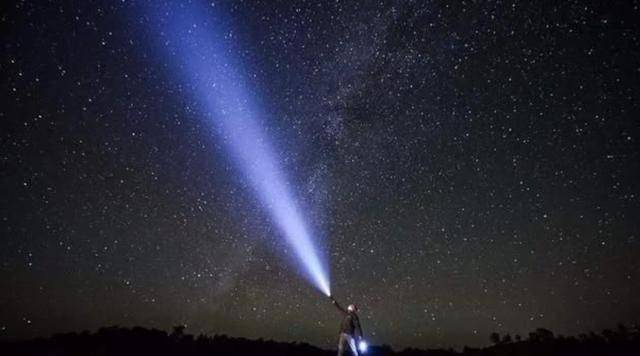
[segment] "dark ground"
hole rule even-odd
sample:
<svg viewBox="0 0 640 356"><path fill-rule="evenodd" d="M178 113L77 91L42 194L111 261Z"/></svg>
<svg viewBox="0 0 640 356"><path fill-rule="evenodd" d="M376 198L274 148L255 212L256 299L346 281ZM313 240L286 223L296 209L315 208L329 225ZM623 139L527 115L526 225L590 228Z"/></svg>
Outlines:
<svg viewBox="0 0 640 356"><path fill-rule="evenodd" d="M305 343L291 343L228 337L224 335L209 336L201 335L196 337L184 333L184 327L175 327L172 333L154 329L146 329L141 327L125 328L114 326L99 329L95 334L90 332L58 334L46 339L41 338L23 341L0 341L0 354L5 355L278 355L282 356L291 355L334 355L335 351L324 350ZM605 330L598 334L594 333L582 334L577 337L556 336L550 331L542 328L531 332L527 337L493 334L489 337L494 346L478 349L465 347L461 352L440 349L430 350L407 349L395 352L388 346L372 346L366 355L538 355L640 355L640 330L635 327L631 330L620 324L615 330Z"/></svg>

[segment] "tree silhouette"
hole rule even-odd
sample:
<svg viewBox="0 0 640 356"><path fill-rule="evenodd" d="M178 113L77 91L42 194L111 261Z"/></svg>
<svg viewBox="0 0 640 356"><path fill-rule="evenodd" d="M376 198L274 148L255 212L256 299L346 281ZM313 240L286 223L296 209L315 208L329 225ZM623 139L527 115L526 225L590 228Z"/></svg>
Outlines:
<svg viewBox="0 0 640 356"><path fill-rule="evenodd" d="M499 344L501 340L500 335L500 334L496 332L492 332L490 336L490 341L495 345Z"/></svg>
<svg viewBox="0 0 640 356"><path fill-rule="evenodd" d="M502 337L501 343L505 344L507 343L511 343L512 341L511 337L509 333L508 333Z"/></svg>
<svg viewBox="0 0 640 356"><path fill-rule="evenodd" d="M173 326L173 331L171 335L172 337L180 339L184 334L184 331L186 327L186 326L183 325Z"/></svg>

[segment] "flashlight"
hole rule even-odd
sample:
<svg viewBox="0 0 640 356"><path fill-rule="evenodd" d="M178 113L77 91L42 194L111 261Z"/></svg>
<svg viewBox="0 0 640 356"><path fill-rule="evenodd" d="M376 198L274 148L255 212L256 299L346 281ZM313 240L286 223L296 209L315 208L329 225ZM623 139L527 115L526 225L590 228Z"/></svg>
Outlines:
<svg viewBox="0 0 640 356"><path fill-rule="evenodd" d="M358 345L358 348L361 353L365 353L367 351L368 347L367 341L361 340Z"/></svg>

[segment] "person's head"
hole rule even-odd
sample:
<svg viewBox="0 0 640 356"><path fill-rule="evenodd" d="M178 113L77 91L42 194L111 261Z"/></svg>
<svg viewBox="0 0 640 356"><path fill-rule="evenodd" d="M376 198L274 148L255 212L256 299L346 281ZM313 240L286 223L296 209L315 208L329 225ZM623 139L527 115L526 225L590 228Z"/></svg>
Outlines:
<svg viewBox="0 0 640 356"><path fill-rule="evenodd" d="M354 304L350 304L349 306L348 304L347 310L348 312L353 313L357 312L358 311L358 307Z"/></svg>

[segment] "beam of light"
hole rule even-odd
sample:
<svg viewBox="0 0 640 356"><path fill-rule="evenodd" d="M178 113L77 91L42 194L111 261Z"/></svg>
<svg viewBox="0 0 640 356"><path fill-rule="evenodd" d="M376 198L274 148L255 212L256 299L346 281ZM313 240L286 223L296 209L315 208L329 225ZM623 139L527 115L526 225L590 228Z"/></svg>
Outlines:
<svg viewBox="0 0 640 356"><path fill-rule="evenodd" d="M142 9L145 16L144 22L149 26L171 69L182 79L182 83L189 89L218 138L223 142L232 160L245 177L259 200L266 208L271 218L303 267L303 275L309 280L324 294L330 295L330 287L326 265L322 263L318 249L314 245L310 231L297 205L277 156L260 122L261 115L251 95L252 86L248 85L232 55L233 32L223 24L221 19L224 14L214 13L215 8L196 2L189 4L182 2L160 4L150 0Z"/></svg>

